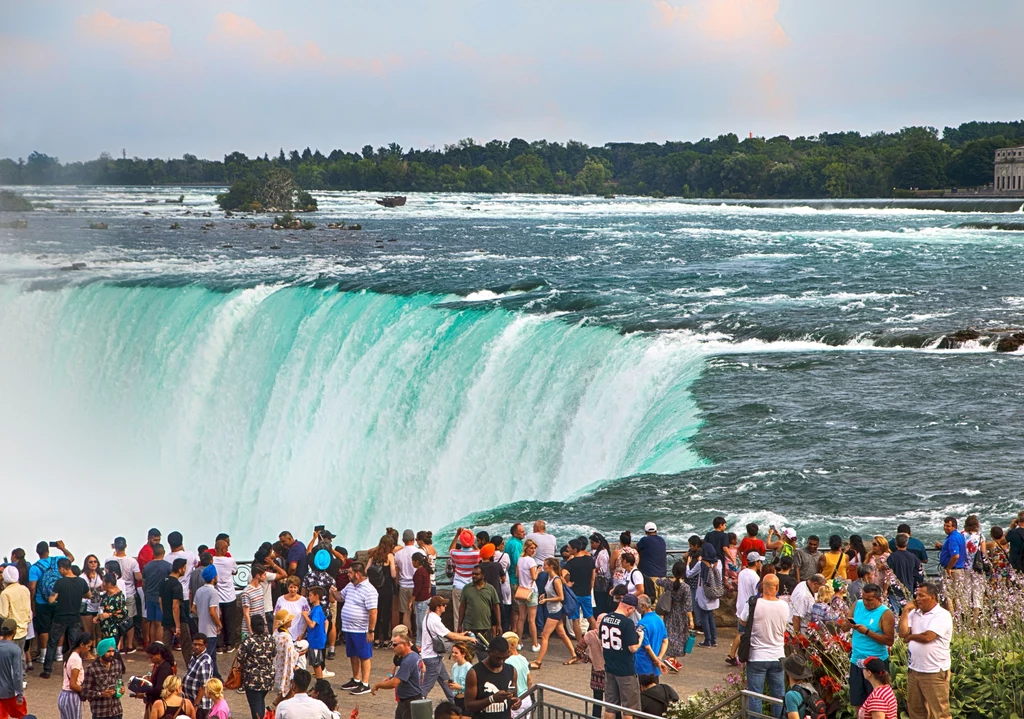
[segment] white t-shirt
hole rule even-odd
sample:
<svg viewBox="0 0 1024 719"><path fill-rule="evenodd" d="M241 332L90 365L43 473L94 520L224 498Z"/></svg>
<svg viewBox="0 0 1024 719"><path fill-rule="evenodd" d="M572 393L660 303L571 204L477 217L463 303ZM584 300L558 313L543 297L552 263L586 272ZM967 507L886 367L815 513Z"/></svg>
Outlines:
<svg viewBox="0 0 1024 719"><path fill-rule="evenodd" d="M737 586L736 615L740 621L745 622L749 609L748 602L749 598L756 595L760 578L756 571L748 568L743 568L738 575Z"/></svg>
<svg viewBox="0 0 1024 719"><path fill-rule="evenodd" d="M413 576L415 571L412 562L412 556L421 551L414 545L405 545L394 554L394 559L398 573L398 579L399 587L412 589L414 586Z"/></svg>
<svg viewBox="0 0 1024 719"><path fill-rule="evenodd" d="M532 540L538 545L534 556L535 564L542 565L547 558L556 556L557 548L557 543L554 536L546 533L542 533L532 532L526 536L525 541Z"/></svg>
<svg viewBox="0 0 1024 719"><path fill-rule="evenodd" d="M951 666L950 643L953 630L953 622L950 612L937 604L930 612L924 613L917 609L911 610L909 620L912 634L920 634L930 631L936 633L936 639L931 642L910 641L908 645L909 653L909 668L920 673L933 673L949 670Z"/></svg>
<svg viewBox="0 0 1024 719"><path fill-rule="evenodd" d="M234 574L237 569L237 564L232 557L227 557L213 556L213 565L217 570L217 583L216 587L218 594L220 603L230 603L234 602L236 598L236 594L234 586Z"/></svg>
<svg viewBox="0 0 1024 719"><path fill-rule="evenodd" d="M536 565L534 558L525 555L520 557L517 564L517 574L519 586L535 592L537 590L535 581L532 575L532 570Z"/></svg>
<svg viewBox="0 0 1024 719"><path fill-rule="evenodd" d="M86 573L82 572L81 578L85 579L90 589L91 595L87 602L87 611L98 613L101 611L100 602L103 594L102 573L99 572L90 580Z"/></svg>
<svg viewBox="0 0 1024 719"><path fill-rule="evenodd" d="M757 601L754 613L754 621L749 629L751 646L750 661L775 661L785 656L784 640L789 620L790 606L785 602L777 599L772 601L761 598Z"/></svg>
<svg viewBox="0 0 1024 719"><path fill-rule="evenodd" d="M635 568L625 575L625 585L629 594L635 594L638 586L642 592L644 588L644 579L642 574L639 569Z"/></svg>
<svg viewBox="0 0 1024 719"><path fill-rule="evenodd" d="M323 702L309 697L306 693L297 694L292 698L279 702L274 715L280 719L332 719L332 714Z"/></svg>
<svg viewBox="0 0 1024 719"><path fill-rule="evenodd" d="M288 631L293 641L297 641L304 633L307 626L301 612L310 610L310 605L305 597L300 596L294 601L288 600L285 594L278 599L274 608L275 612L285 609L294 617Z"/></svg>
<svg viewBox="0 0 1024 719"><path fill-rule="evenodd" d="M168 553L164 559L169 563L173 565L175 559L182 558L186 559L186 572L179 580L183 589L184 601L190 600L189 576L194 568L197 564L197 560L194 553L186 550L181 550Z"/></svg>
<svg viewBox="0 0 1024 719"><path fill-rule="evenodd" d="M801 616L801 633L806 632L806 625L811 616L811 611L815 603L815 597L810 591L806 581L802 581L796 587L791 595L790 604L790 617Z"/></svg>
<svg viewBox="0 0 1024 719"><path fill-rule="evenodd" d="M121 569L122 574L121 579L124 581L126 598L130 601L134 601L133 598L136 592L135 574L142 572L136 559L128 556L122 557L111 556L104 560L104 564L109 561L117 561Z"/></svg>
<svg viewBox="0 0 1024 719"><path fill-rule="evenodd" d="M429 610L424 620L422 635L420 643L421 655L421 659L428 659L438 657L432 646L432 637L440 638L444 639L451 630L445 626L440 616Z"/></svg>

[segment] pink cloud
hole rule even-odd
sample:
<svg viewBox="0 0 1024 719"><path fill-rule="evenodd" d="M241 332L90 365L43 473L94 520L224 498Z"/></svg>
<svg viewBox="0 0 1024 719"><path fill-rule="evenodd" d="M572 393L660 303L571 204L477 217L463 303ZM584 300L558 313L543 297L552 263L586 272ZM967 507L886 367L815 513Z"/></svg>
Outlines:
<svg viewBox="0 0 1024 719"><path fill-rule="evenodd" d="M174 56L170 38L172 32L168 26L152 21L136 21L115 17L105 10L98 10L93 14L80 17L77 22L78 30L83 37L98 43L118 47L129 52L135 57L148 60L165 60Z"/></svg>
<svg viewBox="0 0 1024 719"><path fill-rule="evenodd" d="M654 7L660 24L666 26L677 25L687 25L694 28L705 38L716 41L761 41L776 46L783 46L789 43L788 37L776 18L779 8L779 0L693 0L682 5L674 5L665 0L656 0Z"/></svg>
<svg viewBox="0 0 1024 719"><path fill-rule="evenodd" d="M228 12L224 12L217 15L214 20L214 30L211 34L210 38L242 40L258 40L267 34L255 21L249 18Z"/></svg>

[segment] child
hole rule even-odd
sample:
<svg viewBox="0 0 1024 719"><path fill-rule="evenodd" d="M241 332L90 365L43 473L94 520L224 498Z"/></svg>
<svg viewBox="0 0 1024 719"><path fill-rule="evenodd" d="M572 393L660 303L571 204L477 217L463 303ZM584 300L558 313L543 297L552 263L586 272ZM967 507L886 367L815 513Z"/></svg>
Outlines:
<svg viewBox="0 0 1024 719"><path fill-rule="evenodd" d="M738 582L738 574L740 570L740 565L738 557L739 544L737 535L731 531L727 536L729 544L723 550L726 556L726 561L724 581L725 586L730 589L735 589Z"/></svg>
<svg viewBox="0 0 1024 719"><path fill-rule="evenodd" d="M294 642L294 648L297 654L297 656L294 668L299 670L299 668L308 670L307 661L308 663L308 652L309 646L307 640L303 639Z"/></svg>
<svg viewBox="0 0 1024 719"><path fill-rule="evenodd" d="M431 597L431 577L427 566L428 562L426 555L418 551L412 558L412 562L415 569L413 580L414 585L413 594L415 625L415 634L422 646L424 639L420 636L425 619L429 610L429 601Z"/></svg>
<svg viewBox="0 0 1024 719"><path fill-rule="evenodd" d="M210 699L213 703L208 715L209 719L230 719L231 715L230 708L223 695L223 683L218 679L212 678L205 683L205 696Z"/></svg>
<svg viewBox="0 0 1024 719"><path fill-rule="evenodd" d="M455 704L466 714L464 693L465 689L466 678L471 667L474 656L473 650L464 642L459 642L452 647L451 654L454 661L451 672L451 680L448 685L455 693Z"/></svg>
<svg viewBox="0 0 1024 719"><path fill-rule="evenodd" d="M308 589L308 599L310 603L310 609L302 613L307 626L306 637L308 643L307 664L315 673L316 678L323 678L323 671L325 663L325 653L327 641L326 626L326 616L322 604L324 590L318 586L313 586Z"/></svg>

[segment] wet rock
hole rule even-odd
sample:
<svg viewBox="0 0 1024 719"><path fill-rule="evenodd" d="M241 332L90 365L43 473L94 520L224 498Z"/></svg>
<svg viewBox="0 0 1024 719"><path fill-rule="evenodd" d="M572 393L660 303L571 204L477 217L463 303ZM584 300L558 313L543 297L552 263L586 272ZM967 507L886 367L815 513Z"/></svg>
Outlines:
<svg viewBox="0 0 1024 719"><path fill-rule="evenodd" d="M87 264L83 262L75 262L68 266L64 266L60 268L63 271L78 271L83 270L87 268Z"/></svg>
<svg viewBox="0 0 1024 719"><path fill-rule="evenodd" d="M1024 332L1017 332L1009 335L1004 335L999 338L995 345L995 350L999 352L1015 352L1024 347Z"/></svg>
<svg viewBox="0 0 1024 719"><path fill-rule="evenodd" d="M973 328L967 328L944 336L938 344L937 349L946 350L958 349L968 342L973 341L978 341L982 336L981 332Z"/></svg>

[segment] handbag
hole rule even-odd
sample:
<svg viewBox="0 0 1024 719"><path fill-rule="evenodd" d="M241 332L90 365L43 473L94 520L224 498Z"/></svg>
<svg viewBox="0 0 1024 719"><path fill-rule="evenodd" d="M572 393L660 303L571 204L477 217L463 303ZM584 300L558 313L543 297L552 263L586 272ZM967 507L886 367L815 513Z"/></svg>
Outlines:
<svg viewBox="0 0 1024 719"><path fill-rule="evenodd" d="M429 629L427 620L430 617L424 620L424 627L431 640L431 646L433 650L438 657L443 657L447 651L447 647L443 638L441 638L433 634Z"/></svg>
<svg viewBox="0 0 1024 719"><path fill-rule="evenodd" d="M749 661L751 650L751 638L756 606L758 597L755 595L748 599L748 612L747 621L745 622L746 630L741 636L740 643L737 653L737 657L740 661L745 663Z"/></svg>
<svg viewBox="0 0 1024 719"><path fill-rule="evenodd" d="M516 589L514 596L514 599L518 601L527 602L529 601L534 592L528 588L521 585L519 585Z"/></svg>
<svg viewBox="0 0 1024 719"><path fill-rule="evenodd" d="M659 598L654 609L659 616L665 617L669 616L671 612L673 602L672 597L672 590L666 589Z"/></svg>
<svg viewBox="0 0 1024 719"><path fill-rule="evenodd" d="M595 577L593 588L595 594L604 594L610 592L610 582L608 578L602 574Z"/></svg>
<svg viewBox="0 0 1024 719"><path fill-rule="evenodd" d="M242 675L239 663L237 657L236 657L227 676L224 680L223 685L224 688L230 690L236 690L242 687Z"/></svg>

